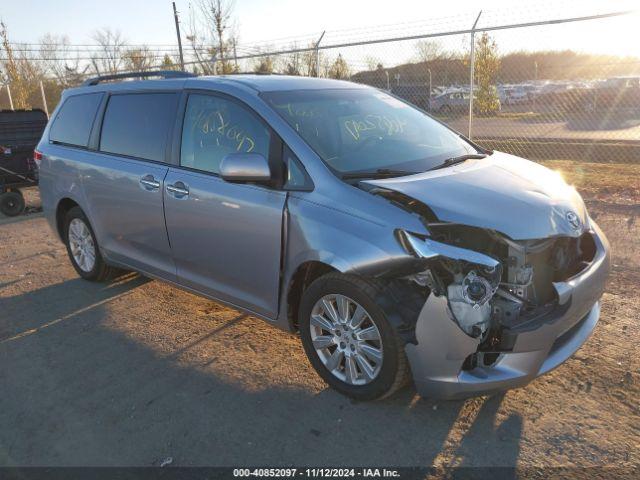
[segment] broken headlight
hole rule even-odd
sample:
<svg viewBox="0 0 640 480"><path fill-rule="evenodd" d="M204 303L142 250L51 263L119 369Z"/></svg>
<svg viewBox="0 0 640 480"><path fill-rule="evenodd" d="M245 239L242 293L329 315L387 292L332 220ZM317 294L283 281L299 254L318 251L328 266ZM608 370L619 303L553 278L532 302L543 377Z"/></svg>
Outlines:
<svg viewBox="0 0 640 480"><path fill-rule="evenodd" d="M446 294L453 317L464 332L473 337L481 337L486 333L490 325L492 309L491 301L499 286L502 274L502 267L499 261L488 255L435 241L429 238L424 238L399 230L399 240L407 252L419 258L425 259L426 271L414 275L416 282L426 285L437 295Z"/></svg>

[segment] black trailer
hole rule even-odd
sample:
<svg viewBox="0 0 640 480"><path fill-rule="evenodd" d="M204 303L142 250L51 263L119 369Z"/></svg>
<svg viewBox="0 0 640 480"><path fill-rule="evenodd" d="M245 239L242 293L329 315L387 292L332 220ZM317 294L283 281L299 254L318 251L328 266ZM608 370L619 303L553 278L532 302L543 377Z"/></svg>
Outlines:
<svg viewBox="0 0 640 480"><path fill-rule="evenodd" d="M0 211L8 216L20 215L25 207L25 201L20 189L38 185L38 175L37 166L34 159L34 150L41 137L48 120L44 111L38 109L34 110L0 110Z"/></svg>

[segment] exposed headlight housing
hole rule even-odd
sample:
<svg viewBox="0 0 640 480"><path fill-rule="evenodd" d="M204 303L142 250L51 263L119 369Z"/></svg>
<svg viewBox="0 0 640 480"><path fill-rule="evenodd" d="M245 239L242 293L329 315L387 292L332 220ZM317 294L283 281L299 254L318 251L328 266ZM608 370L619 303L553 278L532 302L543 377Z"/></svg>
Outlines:
<svg viewBox="0 0 640 480"><path fill-rule="evenodd" d="M446 293L451 311L456 322L465 333L476 338L482 336L487 332L490 323L492 310L491 301L499 286L502 274L502 266L499 261L488 255L435 241L429 238L423 238L405 231L399 230L398 239L407 252L419 258L425 259L426 266L433 262L437 262L450 273L453 279L445 288L438 288L442 283L437 277L432 267L414 276L418 282L430 287L435 294Z"/></svg>

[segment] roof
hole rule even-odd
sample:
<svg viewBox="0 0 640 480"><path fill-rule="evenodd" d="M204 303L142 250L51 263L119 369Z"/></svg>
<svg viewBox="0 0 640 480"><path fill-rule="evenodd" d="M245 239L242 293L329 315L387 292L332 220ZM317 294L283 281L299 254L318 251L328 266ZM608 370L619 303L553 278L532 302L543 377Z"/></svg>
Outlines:
<svg viewBox="0 0 640 480"><path fill-rule="evenodd" d="M156 90L191 88L205 88L209 85L234 85L246 89L250 89L258 93L276 91L327 89L366 88L366 86L346 81L322 78L278 75L234 74L236 75L206 76L197 76L182 78L172 78L122 81L99 83L95 85L84 85L65 90L65 95L79 93L89 93L103 91L125 91L133 89Z"/></svg>
<svg viewBox="0 0 640 480"><path fill-rule="evenodd" d="M297 76L275 75L243 74L229 75L203 77L196 77L192 80L228 81L242 84L260 92L298 90L326 89L347 88L363 88L362 85L342 80L322 78Z"/></svg>

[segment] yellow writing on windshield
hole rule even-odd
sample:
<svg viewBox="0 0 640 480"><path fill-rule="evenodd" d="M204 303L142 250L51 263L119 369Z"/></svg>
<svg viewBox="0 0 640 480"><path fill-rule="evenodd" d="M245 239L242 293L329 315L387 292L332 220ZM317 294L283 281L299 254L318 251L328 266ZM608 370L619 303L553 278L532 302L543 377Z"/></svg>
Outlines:
<svg viewBox="0 0 640 480"><path fill-rule="evenodd" d="M373 132L390 136L403 132L407 122L396 117L392 117L384 115L370 114L360 119L349 119L344 121L344 127L353 138L357 141L361 139L364 132Z"/></svg>
<svg viewBox="0 0 640 480"><path fill-rule="evenodd" d="M300 117L311 118L319 116L319 110L311 108L309 109L305 109L299 106L295 107L290 103L286 104L279 105L275 106L280 109L285 110L288 115L292 117Z"/></svg>

